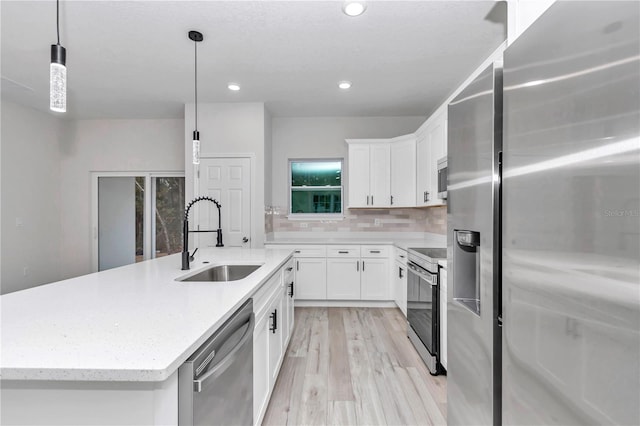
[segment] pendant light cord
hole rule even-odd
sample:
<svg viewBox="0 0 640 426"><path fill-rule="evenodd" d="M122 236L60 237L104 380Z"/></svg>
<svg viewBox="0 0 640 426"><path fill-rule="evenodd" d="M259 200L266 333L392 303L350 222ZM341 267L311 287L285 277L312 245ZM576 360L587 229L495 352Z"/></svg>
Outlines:
<svg viewBox="0 0 640 426"><path fill-rule="evenodd" d="M57 36L57 44L60 45L60 38L59 19L59 0L56 0L56 13L57 17L56 18Z"/></svg>
<svg viewBox="0 0 640 426"><path fill-rule="evenodd" d="M198 126L198 100L197 79L197 43L198 42L194 41L195 55L195 129L197 132Z"/></svg>

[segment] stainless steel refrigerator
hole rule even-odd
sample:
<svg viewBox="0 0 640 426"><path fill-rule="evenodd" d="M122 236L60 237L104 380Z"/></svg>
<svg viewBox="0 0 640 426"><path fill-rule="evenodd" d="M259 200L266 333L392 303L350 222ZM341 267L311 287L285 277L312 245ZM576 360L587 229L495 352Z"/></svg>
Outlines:
<svg viewBox="0 0 640 426"><path fill-rule="evenodd" d="M452 102L449 111L449 269L449 398L448 419L450 424L640 424L640 8L637 2L571 2L557 2L504 52L502 99L495 66L484 73ZM499 124L501 98L503 127ZM493 73L494 88L487 83ZM494 124L492 137L487 123Z"/></svg>

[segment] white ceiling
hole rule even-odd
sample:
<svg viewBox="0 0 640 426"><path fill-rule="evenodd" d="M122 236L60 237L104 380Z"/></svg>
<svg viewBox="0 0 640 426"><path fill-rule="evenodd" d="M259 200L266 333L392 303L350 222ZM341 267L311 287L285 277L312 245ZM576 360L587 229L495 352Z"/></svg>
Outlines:
<svg viewBox="0 0 640 426"><path fill-rule="evenodd" d="M205 40L198 45L199 79L199 102L265 102L274 116L427 116L504 40L506 32L504 21L507 6L491 1L370 1L363 16L352 18L341 13L342 1L61 1L61 43L67 50L68 84L68 118L158 118L183 117L183 104L193 102L194 45L187 37L188 30L195 29L203 32ZM3 1L1 5L1 48L2 98L48 111L50 45L55 43L55 1ZM348 92L336 88L339 80L350 80L354 85ZM241 92L230 92L226 86L231 81L241 83Z"/></svg>

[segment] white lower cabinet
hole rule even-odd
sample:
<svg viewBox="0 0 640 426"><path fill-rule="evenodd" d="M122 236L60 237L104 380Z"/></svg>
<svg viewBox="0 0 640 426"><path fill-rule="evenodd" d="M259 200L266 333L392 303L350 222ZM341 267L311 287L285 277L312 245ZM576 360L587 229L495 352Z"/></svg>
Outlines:
<svg viewBox="0 0 640 426"><path fill-rule="evenodd" d="M406 318L407 312L407 269L406 265L400 262L396 261L393 277L394 275L394 297L396 304L400 309Z"/></svg>
<svg viewBox="0 0 640 426"><path fill-rule="evenodd" d="M291 260L254 294L254 311L256 323L254 331L253 346L253 390L254 412L254 426L261 423L286 352L293 326L293 297L289 291L293 275L293 260Z"/></svg>
<svg viewBox="0 0 640 426"><path fill-rule="evenodd" d="M283 309L283 294L279 292L272 303L268 314L269 358L269 367L270 387L273 387L277 378L279 367L283 353L283 329L282 325Z"/></svg>
<svg viewBox="0 0 640 426"><path fill-rule="evenodd" d="M284 343L283 347L286 348L290 339L294 325L294 308L295 286L295 280L293 272L289 274L285 274L284 283L284 297L283 316L283 332L286 340Z"/></svg>
<svg viewBox="0 0 640 426"><path fill-rule="evenodd" d="M326 267L327 263L326 258L295 258L296 295L296 299L309 300L327 300L327 286L326 275L327 269Z"/></svg>
<svg viewBox="0 0 640 426"><path fill-rule="evenodd" d="M254 424L258 423L262 413L266 410L270 390L269 386L270 382L269 361L268 351L269 349L269 318L266 314L259 323L258 321L254 330L253 349L254 353L253 378L253 386Z"/></svg>
<svg viewBox="0 0 640 426"><path fill-rule="evenodd" d="M363 258L361 262L361 300L391 300L390 294L389 271L388 273L389 263L388 258Z"/></svg>
<svg viewBox="0 0 640 426"><path fill-rule="evenodd" d="M327 261L327 299L332 300L359 300L361 296L360 258L329 258Z"/></svg>
<svg viewBox="0 0 640 426"><path fill-rule="evenodd" d="M447 270L444 268L440 268L439 276L440 290L440 301L439 305L440 313L440 363L447 369L447 296Z"/></svg>

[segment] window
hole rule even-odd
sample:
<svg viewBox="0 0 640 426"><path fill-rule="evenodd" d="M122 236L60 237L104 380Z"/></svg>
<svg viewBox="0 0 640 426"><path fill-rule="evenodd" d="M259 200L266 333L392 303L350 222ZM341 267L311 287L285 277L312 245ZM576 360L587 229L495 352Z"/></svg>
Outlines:
<svg viewBox="0 0 640 426"><path fill-rule="evenodd" d="M320 216L342 217L343 208L342 203L343 194L342 179L342 159L333 159L329 160L289 160L290 178L290 215L299 217Z"/></svg>

